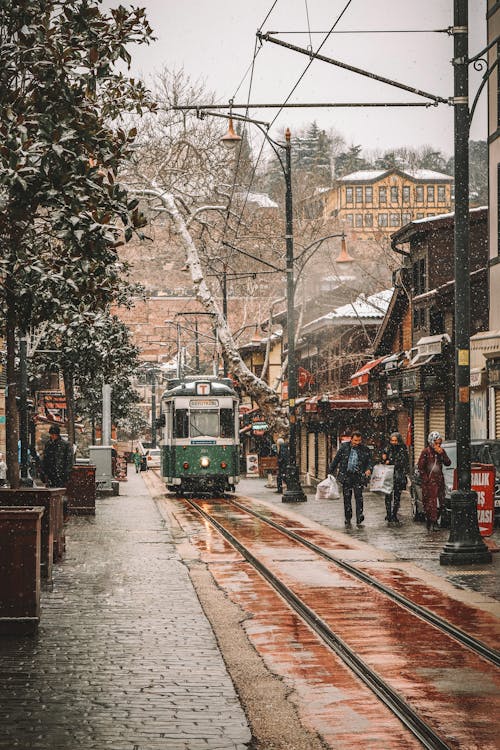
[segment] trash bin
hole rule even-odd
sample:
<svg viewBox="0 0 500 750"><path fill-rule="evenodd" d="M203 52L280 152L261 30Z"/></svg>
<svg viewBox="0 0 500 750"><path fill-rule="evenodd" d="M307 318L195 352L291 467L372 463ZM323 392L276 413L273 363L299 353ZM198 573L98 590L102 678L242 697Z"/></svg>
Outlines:
<svg viewBox="0 0 500 750"><path fill-rule="evenodd" d="M41 519L45 510L42 506L24 507L5 506L0 508L0 603L0 635L23 635L37 632L40 616L40 560L41 538Z"/></svg>
<svg viewBox="0 0 500 750"><path fill-rule="evenodd" d="M77 465L73 466L67 488L68 515L95 515L96 487L96 469L95 465Z"/></svg>

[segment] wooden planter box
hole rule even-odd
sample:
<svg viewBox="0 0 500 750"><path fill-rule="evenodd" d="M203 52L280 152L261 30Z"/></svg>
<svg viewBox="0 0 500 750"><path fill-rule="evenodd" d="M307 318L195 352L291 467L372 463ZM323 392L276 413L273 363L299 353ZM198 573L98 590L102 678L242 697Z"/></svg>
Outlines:
<svg viewBox="0 0 500 750"><path fill-rule="evenodd" d="M93 465L74 465L72 469L67 488L68 515L95 515L96 489L96 479L95 481L96 467Z"/></svg>
<svg viewBox="0 0 500 750"><path fill-rule="evenodd" d="M63 499L66 492L64 488L52 488L38 487L24 488L16 489L0 488L0 509L5 506L41 506L46 510L42 517L41 530L41 576L48 581L52 581L52 567L54 562L62 558L65 550L65 537L63 515Z"/></svg>
<svg viewBox="0 0 500 750"><path fill-rule="evenodd" d="M40 571L41 521L45 509L39 506L31 507L6 507L0 509L0 635L22 635L37 632L40 616Z"/></svg>

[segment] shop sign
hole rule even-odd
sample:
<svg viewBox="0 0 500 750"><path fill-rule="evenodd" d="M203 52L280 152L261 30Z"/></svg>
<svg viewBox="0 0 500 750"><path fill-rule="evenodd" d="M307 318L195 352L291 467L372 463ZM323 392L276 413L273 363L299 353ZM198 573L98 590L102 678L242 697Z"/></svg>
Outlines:
<svg viewBox="0 0 500 750"><path fill-rule="evenodd" d="M403 373L402 380L402 392L414 392L418 389L417 385L419 373L418 369L413 371L408 371Z"/></svg>
<svg viewBox="0 0 500 750"><path fill-rule="evenodd" d="M487 439L487 394L486 390L472 390L470 393L470 416L471 438L474 439Z"/></svg>
<svg viewBox="0 0 500 750"><path fill-rule="evenodd" d="M477 512L479 529L481 536L485 537L493 535L494 523L494 501L496 470L493 465L485 464L473 464L471 468L471 489L477 493ZM457 471L455 468L454 473L454 489L457 489Z"/></svg>
<svg viewBox="0 0 500 750"><path fill-rule="evenodd" d="M259 477L259 461L258 454L246 454L246 473L247 477Z"/></svg>
<svg viewBox="0 0 500 750"><path fill-rule="evenodd" d="M264 431L268 429L268 425L267 423L262 421L260 421L252 423L252 429L254 432L257 431Z"/></svg>
<svg viewBox="0 0 500 750"><path fill-rule="evenodd" d="M386 384L386 397L391 398L398 397L400 392L400 379L390 378Z"/></svg>

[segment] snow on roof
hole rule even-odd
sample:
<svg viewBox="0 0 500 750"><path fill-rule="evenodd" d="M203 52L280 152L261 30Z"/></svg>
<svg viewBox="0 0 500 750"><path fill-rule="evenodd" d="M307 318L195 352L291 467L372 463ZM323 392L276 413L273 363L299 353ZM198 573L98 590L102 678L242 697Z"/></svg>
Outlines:
<svg viewBox="0 0 500 750"><path fill-rule="evenodd" d="M440 214L429 217L425 217L421 219L412 220L411 224L421 224L425 223L454 217L454 211L449 213ZM469 209L469 215L476 212L488 210L488 206L482 206Z"/></svg>
<svg viewBox="0 0 500 750"><path fill-rule="evenodd" d="M303 329L305 332L310 327L318 328L318 323L331 321L346 318L350 319L367 318L382 320L387 310L393 294L394 289L391 288L368 296L361 294L352 302L341 306L305 325Z"/></svg>
<svg viewBox="0 0 500 750"><path fill-rule="evenodd" d="M440 180L450 180L454 179L450 175L427 169L403 169L395 168L400 172L414 179L431 181ZM392 171L392 169L382 169L380 170L360 170L339 178L338 181L346 182L355 181L372 181L380 178L387 173Z"/></svg>
<svg viewBox="0 0 500 750"><path fill-rule="evenodd" d="M268 194L250 192L246 193L244 192L240 192L236 194L237 198L248 203L253 203L257 204L261 208L277 208L278 204L269 198Z"/></svg>

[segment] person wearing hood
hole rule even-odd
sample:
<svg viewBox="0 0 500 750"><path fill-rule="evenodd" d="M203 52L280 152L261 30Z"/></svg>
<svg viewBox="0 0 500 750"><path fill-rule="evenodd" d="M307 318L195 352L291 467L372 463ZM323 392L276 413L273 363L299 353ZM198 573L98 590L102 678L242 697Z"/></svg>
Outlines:
<svg viewBox="0 0 500 750"><path fill-rule="evenodd" d="M382 453L382 462L388 465L394 466L394 479L393 492L389 495L385 495L386 517L389 526L400 526L401 523L398 518L398 513L401 500L401 492L407 487L407 477L409 473L409 462L408 451L401 435L399 432L395 432L390 435L389 444Z"/></svg>
<svg viewBox="0 0 500 750"><path fill-rule="evenodd" d="M443 466L450 466L451 461L442 446L442 437L439 432L433 431L428 436L428 444L421 454L418 461L418 468L422 483L422 500L426 517L427 529L438 530L437 522L445 497L445 484L443 472Z"/></svg>

